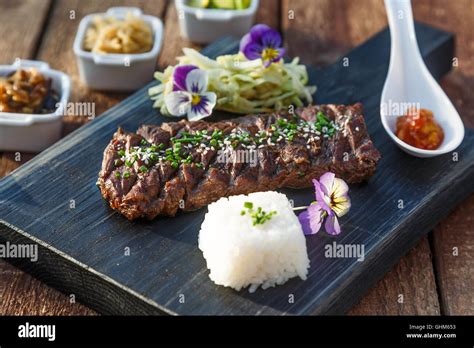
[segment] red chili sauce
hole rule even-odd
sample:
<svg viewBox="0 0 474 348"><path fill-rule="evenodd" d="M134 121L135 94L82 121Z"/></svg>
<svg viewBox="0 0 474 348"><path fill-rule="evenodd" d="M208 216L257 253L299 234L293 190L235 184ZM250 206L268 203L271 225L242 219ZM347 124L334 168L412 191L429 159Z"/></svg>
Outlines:
<svg viewBox="0 0 474 348"><path fill-rule="evenodd" d="M442 143L444 138L444 134L443 130L440 126L434 119L433 114L430 110L424 109L410 109L406 115L398 117L397 121L396 136L409 145L422 149L431 150L437 149Z"/></svg>

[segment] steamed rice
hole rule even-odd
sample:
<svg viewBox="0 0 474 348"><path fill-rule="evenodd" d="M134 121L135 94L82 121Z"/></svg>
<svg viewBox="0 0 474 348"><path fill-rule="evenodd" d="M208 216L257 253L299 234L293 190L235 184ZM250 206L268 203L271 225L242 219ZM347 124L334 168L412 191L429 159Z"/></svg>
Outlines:
<svg viewBox="0 0 474 348"><path fill-rule="evenodd" d="M288 279L298 276L305 281L310 263L307 254L305 237L300 224L287 197L283 194L275 192L259 192L246 195L241 195L221 198L217 202L210 204L199 234L199 246L207 262L207 266L210 270L210 277L216 284L231 287L237 290L250 286L249 291L253 292L261 285L263 289L285 283ZM254 207L262 207L265 212L275 211L278 213L263 224L253 226L251 217L247 214L241 215L245 202L252 202Z"/></svg>

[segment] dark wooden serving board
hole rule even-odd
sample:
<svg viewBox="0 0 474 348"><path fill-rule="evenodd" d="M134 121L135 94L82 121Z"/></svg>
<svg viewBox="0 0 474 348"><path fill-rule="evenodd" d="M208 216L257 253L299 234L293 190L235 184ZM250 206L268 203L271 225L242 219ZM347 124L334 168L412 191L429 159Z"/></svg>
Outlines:
<svg viewBox="0 0 474 348"><path fill-rule="evenodd" d="M388 65L390 45L389 32L385 30L348 54L349 67L345 67L342 60L322 69L308 67L311 83L318 86L316 97L317 103L364 103L366 119L371 136L383 157L379 164L376 175L366 184L351 187L352 210L342 221L343 234L333 239L323 233L306 238L311 264L309 276L305 282L295 278L282 286L249 294L246 289L239 292L215 285L209 280L205 262L197 246L198 232L206 209L180 215L174 218L159 218L151 222L145 221L130 222L110 209L95 186L104 148L119 125L133 131L142 123L160 123L166 120L153 109L145 88L62 140L0 181L0 242L38 243L40 253L38 262L18 259L8 260L48 283L103 313L118 314L343 314L424 235L457 204L474 189L474 132L468 129L464 141L456 151L458 160L451 154L431 159L419 159L408 156L397 148L385 133L379 119L379 101ZM423 56L434 76L438 79L450 70L454 47L453 35L417 23L416 31ZM359 262L354 258L329 259L324 256L325 245L334 242L341 244L364 244L366 260ZM203 53L212 56L237 51L238 41L226 39L207 47ZM312 190L284 190L299 205L308 204L313 198ZM218 113L214 119L232 116Z"/></svg>

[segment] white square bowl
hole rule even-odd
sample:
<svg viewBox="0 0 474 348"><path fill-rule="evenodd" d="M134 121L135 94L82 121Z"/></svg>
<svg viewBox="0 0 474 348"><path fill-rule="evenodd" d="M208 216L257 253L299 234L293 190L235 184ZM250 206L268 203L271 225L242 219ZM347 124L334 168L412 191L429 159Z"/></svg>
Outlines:
<svg viewBox="0 0 474 348"><path fill-rule="evenodd" d="M0 112L0 150L5 151L13 151L40 152L61 138L62 126L62 117L67 106L71 90L71 81L68 75L62 72L56 70L52 70L47 63L39 61L25 60L17 60L13 65L0 65L0 76L6 76L16 71L21 68L36 68L44 77L52 79L52 87L58 94L60 98L55 112L48 114L32 114Z"/></svg>
<svg viewBox="0 0 474 348"><path fill-rule="evenodd" d="M259 0L252 0L249 8L240 10L211 9L191 7L187 5L187 0L175 0L175 5L177 10L182 36L193 42L203 44L210 43L221 37L230 36L240 38L248 32L252 26L259 4Z"/></svg>
<svg viewBox="0 0 474 348"><path fill-rule="evenodd" d="M158 56L161 49L163 34L163 25L161 20L154 16L144 15L140 9L135 7L112 7L104 13L96 13L85 16L80 22L73 46L73 50L76 56L81 79L85 85L92 89L98 90L115 91L133 91L142 87L153 79L153 74L155 70ZM83 49L83 45L86 32L91 23L92 19L96 16L108 16L123 19L126 17L127 13L131 13L137 17L145 21L152 29L154 37L154 43L151 51L137 54L100 54L87 51Z"/></svg>

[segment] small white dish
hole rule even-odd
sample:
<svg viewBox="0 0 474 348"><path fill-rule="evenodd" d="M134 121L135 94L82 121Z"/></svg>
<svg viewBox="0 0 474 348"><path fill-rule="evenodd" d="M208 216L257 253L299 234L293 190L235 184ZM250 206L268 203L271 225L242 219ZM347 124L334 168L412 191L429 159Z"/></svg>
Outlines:
<svg viewBox="0 0 474 348"><path fill-rule="evenodd" d="M451 152L457 148L463 140L465 131L461 118L450 100L433 77L427 68L420 53L416 38L410 0L385 0L385 5L388 17L391 37L391 49L389 70L384 86L381 99L381 121L386 131L395 143L404 151L411 155L424 158L436 156ZM444 140L438 149L432 150L419 149L406 143L395 135L397 117L405 115L408 108L415 105L433 112L435 121L441 126L444 132Z"/></svg>
<svg viewBox="0 0 474 348"><path fill-rule="evenodd" d="M188 0L175 0L175 5L177 10L182 36L195 43L205 44L210 43L224 36L233 36L239 39L248 32L252 26L259 4L259 0L252 0L250 5L247 9L235 10L196 8L186 5Z"/></svg>
<svg viewBox="0 0 474 348"><path fill-rule="evenodd" d="M59 104L55 112L48 114L32 114L0 112L0 150L5 151L13 151L40 152L61 138L62 126L62 117L67 106L71 89L71 82L69 76L62 72L56 70L52 70L47 63L41 61L23 60L17 60L13 65L0 65L0 75L5 76L11 74L21 68L35 68L43 75L52 80L52 88L59 93Z"/></svg>
<svg viewBox="0 0 474 348"><path fill-rule="evenodd" d="M81 79L89 88L97 90L116 91L133 91L139 89L152 80L163 39L163 25L161 20L154 16L144 15L140 9L135 7L112 7L104 13L96 13L85 16L80 22L73 46L73 50L76 56ZM96 16L108 16L123 19L126 17L127 13L131 13L145 21L152 28L154 36L154 44L151 50L148 52L136 54L100 54L87 51L83 49L84 40L86 32L91 23L92 19Z"/></svg>

